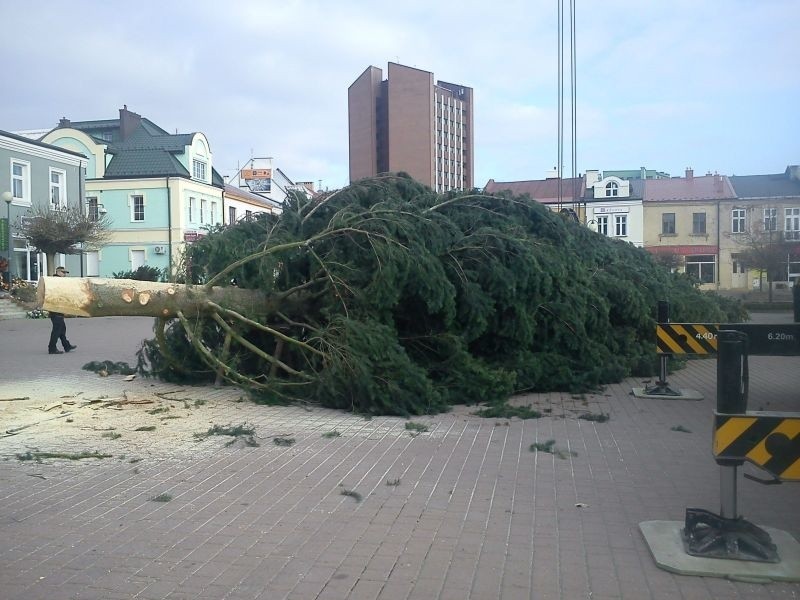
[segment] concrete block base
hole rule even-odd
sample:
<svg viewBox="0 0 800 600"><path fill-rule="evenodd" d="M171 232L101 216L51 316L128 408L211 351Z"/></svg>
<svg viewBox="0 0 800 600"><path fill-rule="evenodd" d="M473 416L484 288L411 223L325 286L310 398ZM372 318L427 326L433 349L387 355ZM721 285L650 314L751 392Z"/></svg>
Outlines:
<svg viewBox="0 0 800 600"><path fill-rule="evenodd" d="M671 400L689 400L698 401L703 400L703 396L699 391L687 389L675 390L680 392L679 396L672 395L650 394L646 393L646 388L632 388L632 393L635 397L644 398L666 399Z"/></svg>
<svg viewBox="0 0 800 600"><path fill-rule="evenodd" d="M683 575L689 575L724 578L734 580L752 582L768 582L777 581L796 582L800 581L800 544L789 533L772 528L762 527L771 537L781 559L780 563L765 563L749 561L696 557L685 553L681 532L685 523L678 521L646 521L638 525L658 566L665 570Z"/></svg>

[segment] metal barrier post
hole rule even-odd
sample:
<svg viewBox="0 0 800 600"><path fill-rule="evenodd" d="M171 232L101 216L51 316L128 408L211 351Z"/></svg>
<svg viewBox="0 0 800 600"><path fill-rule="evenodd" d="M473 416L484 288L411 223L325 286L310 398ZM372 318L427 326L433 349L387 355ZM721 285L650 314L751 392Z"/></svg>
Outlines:
<svg viewBox="0 0 800 600"><path fill-rule="evenodd" d="M717 414L737 414L747 412L747 398L748 378L746 346L747 342L747 335L737 331L723 330L718 332L717 393ZM739 516L737 508L737 496L738 468L744 461L727 460L720 463L720 493L721 503L720 516L724 518L735 519Z"/></svg>

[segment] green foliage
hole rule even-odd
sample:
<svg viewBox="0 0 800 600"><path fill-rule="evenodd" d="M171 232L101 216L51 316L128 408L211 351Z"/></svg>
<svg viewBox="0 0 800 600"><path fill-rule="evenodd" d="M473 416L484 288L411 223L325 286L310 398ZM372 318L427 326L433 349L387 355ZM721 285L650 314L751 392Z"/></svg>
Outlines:
<svg viewBox="0 0 800 600"><path fill-rule="evenodd" d="M189 247L184 264L192 266L178 277L203 285L229 285L260 290L275 309L256 326L223 310L215 320L186 317L167 326L162 349L152 339L141 348L139 367L170 381L211 381L222 366L228 380L266 399L303 399L364 414L416 415L446 410L450 404L487 402L499 406L514 392L555 390L588 391L630 375L650 376L659 371L654 339L657 301L668 300L674 322L726 322L740 319L741 303L698 291L690 279L661 266L643 249L603 236L555 214L526 197L464 193L439 195L402 174L362 180L342 190L310 200L300 195L287 200L280 215L265 215L212 231Z"/></svg>
<svg viewBox="0 0 800 600"><path fill-rule="evenodd" d="M113 278L118 279L127 279L144 281L161 282L166 281L166 270L165 270L147 265L140 265L137 269L130 271L121 271L112 274Z"/></svg>

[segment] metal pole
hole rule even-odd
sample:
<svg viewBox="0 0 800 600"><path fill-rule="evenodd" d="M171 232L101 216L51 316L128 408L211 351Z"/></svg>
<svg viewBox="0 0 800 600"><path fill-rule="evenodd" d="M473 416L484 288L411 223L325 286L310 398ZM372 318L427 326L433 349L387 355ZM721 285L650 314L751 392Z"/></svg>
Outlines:
<svg viewBox="0 0 800 600"><path fill-rule="evenodd" d="M9 292L11 289L11 262L12 258L11 253L11 237L10 212L10 207L14 197L8 192L3 192L3 198L7 205L7 245L6 249L7 253L7 268L4 275L7 281Z"/></svg>
<svg viewBox="0 0 800 600"><path fill-rule="evenodd" d="M717 393L717 414L741 414L747 411L747 335L738 331L720 330L718 334ZM743 461L720 461L720 497L721 501L720 516L729 519L738 519L737 495L738 467Z"/></svg>

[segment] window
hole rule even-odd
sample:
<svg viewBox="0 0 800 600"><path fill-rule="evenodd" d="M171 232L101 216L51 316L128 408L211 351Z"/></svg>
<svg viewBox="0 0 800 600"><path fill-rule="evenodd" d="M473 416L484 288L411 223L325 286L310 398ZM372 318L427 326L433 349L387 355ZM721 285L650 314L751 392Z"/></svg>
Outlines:
<svg viewBox="0 0 800 600"><path fill-rule="evenodd" d="M30 167L29 163L11 159L11 189L14 199L30 202Z"/></svg>
<svg viewBox="0 0 800 600"><path fill-rule="evenodd" d="M741 254L734 253L731 255L732 269L732 273L735 275L740 275L746 272L745 264L743 258Z"/></svg>
<svg viewBox="0 0 800 600"><path fill-rule="evenodd" d="M627 215L622 214L620 215L615 215L615 236L627 236Z"/></svg>
<svg viewBox="0 0 800 600"><path fill-rule="evenodd" d="M50 201L51 209L57 210L61 209L65 209L67 205L65 184L66 172L59 169L50 168Z"/></svg>
<svg viewBox="0 0 800 600"><path fill-rule="evenodd" d="M706 234L706 213L693 213L693 226L692 233L695 235L702 235Z"/></svg>
<svg viewBox="0 0 800 600"><path fill-rule="evenodd" d="M205 221L207 213L207 200L205 199L201 199L200 202L200 223L204 223L207 221Z"/></svg>
<svg viewBox="0 0 800 600"><path fill-rule="evenodd" d="M737 208L732 209L732 227L731 229L732 233L744 233L746 230L746 213L745 209Z"/></svg>
<svg viewBox="0 0 800 600"><path fill-rule="evenodd" d="M210 220L211 224L216 224L217 222L217 203L213 201L211 203L211 209Z"/></svg>
<svg viewBox="0 0 800 600"><path fill-rule="evenodd" d="M675 213L662 213L662 234L668 235L672 235L676 233L675 220Z"/></svg>
<svg viewBox="0 0 800 600"><path fill-rule="evenodd" d="M193 162L193 177L199 180L206 181L206 163L202 161L194 159Z"/></svg>
<svg viewBox="0 0 800 600"><path fill-rule="evenodd" d="M234 206L230 206L229 209L229 221L228 219L229 224L232 224L236 222L236 207Z"/></svg>
<svg viewBox="0 0 800 600"><path fill-rule="evenodd" d="M97 197L88 197L87 200L87 215L91 221L95 221L99 220L99 206Z"/></svg>
<svg viewBox="0 0 800 600"><path fill-rule="evenodd" d="M785 209L785 238L788 240L800 240L800 208L795 207Z"/></svg>
<svg viewBox="0 0 800 600"><path fill-rule="evenodd" d="M715 283L715 255L693 255L691 256L686 256L686 272L698 281L702 283Z"/></svg>
<svg viewBox="0 0 800 600"><path fill-rule="evenodd" d="M252 214L253 214L251 210L246 210L245 213L245 219L246 221L250 221L252 218Z"/></svg>
<svg viewBox="0 0 800 600"><path fill-rule="evenodd" d="M187 218L189 223L193 223L195 219L195 215L196 209L195 210L196 199L193 197L189 197L188 202L188 213Z"/></svg>
<svg viewBox="0 0 800 600"><path fill-rule="evenodd" d="M598 233L608 236L608 216L597 216L597 229Z"/></svg>
<svg viewBox="0 0 800 600"><path fill-rule="evenodd" d="M141 195L135 195L131 197L131 217L132 221L140 222L145 220L145 210L144 197Z"/></svg>
<svg viewBox="0 0 800 600"><path fill-rule="evenodd" d="M612 181L605 185L605 197L617 197L619 193L618 184Z"/></svg>
<svg viewBox="0 0 800 600"><path fill-rule="evenodd" d="M764 231L777 231L777 208L764 208L763 212L764 218Z"/></svg>

